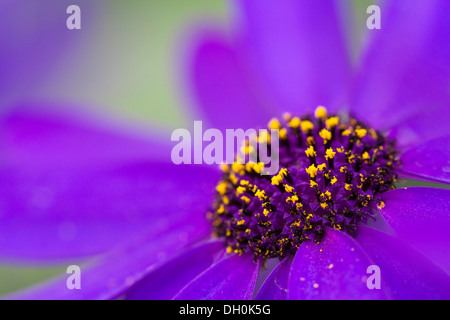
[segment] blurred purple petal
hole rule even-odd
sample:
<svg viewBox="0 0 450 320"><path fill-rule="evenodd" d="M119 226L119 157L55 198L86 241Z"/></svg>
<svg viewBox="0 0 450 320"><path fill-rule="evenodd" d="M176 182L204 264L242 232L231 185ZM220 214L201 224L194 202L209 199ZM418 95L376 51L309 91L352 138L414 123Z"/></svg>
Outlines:
<svg viewBox="0 0 450 320"><path fill-rule="evenodd" d="M367 227L361 226L359 230L357 240L364 250L369 254L375 265L379 266L382 281L381 290L389 291L390 298L397 299L424 299L429 300L442 299L446 300L450 298L450 276L444 272L419 253L397 239L375 230ZM383 288L383 283L387 284L388 288Z"/></svg>
<svg viewBox="0 0 450 320"><path fill-rule="evenodd" d="M255 298L257 300L286 300L288 295L288 290L289 272L291 267L292 259L286 258L279 263L272 271L267 278L263 284Z"/></svg>
<svg viewBox="0 0 450 320"><path fill-rule="evenodd" d="M54 170L48 171L0 170L0 256L4 258L25 259L59 259L100 253L145 230L151 234L170 230L180 223L191 223L196 225L198 229L208 230L209 226L204 213L212 197L218 176L217 172L211 168L195 166L186 167L152 162L143 162L138 164L119 167L115 169L93 170Z"/></svg>
<svg viewBox="0 0 450 320"><path fill-rule="evenodd" d="M251 127L265 125L273 115L264 109L263 100L257 100L258 93L254 83L242 62L238 50L235 45L225 41L223 36L211 32L200 37L193 49L193 61L191 66L192 82L194 86L193 90L196 99L201 107L200 115L211 121L211 125L219 129L231 129L238 128L247 129Z"/></svg>
<svg viewBox="0 0 450 320"><path fill-rule="evenodd" d="M344 33L344 21L340 20L339 13L339 5L346 5L345 2L324 0L307 1L289 0L283 2L282 6L278 1L238 1L238 5L241 9L239 25L243 32L242 37L248 54L247 63L252 69L257 77L262 81L281 112L287 111L304 112L323 104L335 112L338 106L340 109L345 101L350 72L349 54Z"/></svg>
<svg viewBox="0 0 450 320"><path fill-rule="evenodd" d="M66 26L67 15L66 10L71 3L64 1L54 1L50 2L42 1L24 0L20 1L2 0L0 7L0 13L2 17L0 21L0 44L0 71L0 106L4 107L10 100L21 99L42 84L42 80L62 63L67 63L67 59L64 59L64 52L71 52L72 46L76 46L79 42L89 38L84 30L92 30L93 25L89 25L89 21L96 21L95 16L98 11L97 4L91 1L84 1L78 3L83 9L84 24L85 28L76 32L69 31Z"/></svg>
<svg viewBox="0 0 450 320"><path fill-rule="evenodd" d="M405 119L410 119L401 124L403 132L400 136L408 142L414 142L415 137L423 139L436 137L442 129L441 125L446 117L442 117L436 125L421 126L413 124L421 121L425 123L433 123L432 119L443 114L448 114L450 67L450 44L447 40L450 36L450 20L447 15L450 10L450 2L446 0L410 0L406 6L402 1L384 1L379 4L382 16L381 25L381 30L373 30L368 32L367 46L364 51L360 64L361 72L356 79L353 90L354 98L352 105L355 113L373 125L385 128L391 127ZM408 132L413 135L412 140L408 136Z"/></svg>
<svg viewBox="0 0 450 320"><path fill-rule="evenodd" d="M142 279L150 272L161 266L181 249L198 240L205 237L205 229L199 228L195 220L181 224L172 224L171 232L164 230L154 234L140 236L127 245L109 252L104 257L85 263L81 260L72 259L70 263L81 266L81 290L68 290L66 282L69 275L65 275L58 278L14 294L6 298L11 299L67 300L65 299L82 300L116 299L121 297L135 284Z"/></svg>
<svg viewBox="0 0 450 320"><path fill-rule="evenodd" d="M217 258L219 254L224 248L223 241L214 241L205 243L188 250L149 273L143 280L136 285L126 294L126 298L130 300L164 300L173 298L184 286L206 269L212 265Z"/></svg>
<svg viewBox="0 0 450 320"><path fill-rule="evenodd" d="M259 264L253 262L252 256L248 255L233 255L218 262L205 271L183 288L174 299L179 300L247 300L252 299L259 268Z"/></svg>
<svg viewBox="0 0 450 320"><path fill-rule="evenodd" d="M450 184L450 136L447 136L426 142L404 152L400 158L402 162L401 172L403 172L407 175L411 175L426 180L428 180Z"/></svg>
<svg viewBox="0 0 450 320"><path fill-rule="evenodd" d="M130 127L124 127L111 120L102 118L101 115L90 113L83 109L65 108L63 112L54 106L28 105L20 105L0 119L0 149L2 153L2 161L0 165L4 167L13 166L29 169L54 169L58 167L77 169L110 166L130 161L154 159L167 159L170 155L169 145L161 143L161 138L149 130L145 134L136 132Z"/></svg>
<svg viewBox="0 0 450 320"><path fill-rule="evenodd" d="M317 245L311 242L305 242L301 245L294 258L291 268L289 282L288 294L290 299L383 299L387 298L384 291L380 290L369 290L365 281L367 267L373 264L372 261L366 254L355 240L345 233L331 229L327 229L324 239Z"/></svg>
<svg viewBox="0 0 450 320"><path fill-rule="evenodd" d="M392 133L396 137L398 146L402 148L411 148L433 139L440 138L448 134L448 120L450 117L450 96L449 99L441 105L428 105L423 108L419 108L408 113L408 115L402 115L391 129Z"/></svg>
<svg viewBox="0 0 450 320"><path fill-rule="evenodd" d="M412 245L427 257L450 273L450 190L424 187L409 187L386 192L383 196L386 202L386 207L379 212L396 233L399 238Z"/></svg>

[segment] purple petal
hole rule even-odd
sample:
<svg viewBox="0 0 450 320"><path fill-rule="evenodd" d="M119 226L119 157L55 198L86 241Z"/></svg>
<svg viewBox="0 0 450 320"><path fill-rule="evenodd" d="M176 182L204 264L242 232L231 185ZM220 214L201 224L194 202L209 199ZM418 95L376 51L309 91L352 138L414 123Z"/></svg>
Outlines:
<svg viewBox="0 0 450 320"><path fill-rule="evenodd" d="M254 263L252 257L248 255L233 255L218 262L205 271L183 288L174 299L181 300L248 300L252 298L257 278L259 268L257 263Z"/></svg>
<svg viewBox="0 0 450 320"><path fill-rule="evenodd" d="M352 103L353 111L373 125L383 128L388 128L398 124L399 136L404 144L412 142L417 138L424 139L430 139L442 134L448 115L450 66L448 62L450 58L450 44L447 40L450 35L450 21L447 16L450 11L450 2L443 0L432 0L428 1L412 0L406 4L401 1L385 1L379 4L382 17L380 30L372 30L368 32L369 38L360 63L361 71L356 78L353 94L354 99ZM430 124L425 126L420 124Z"/></svg>
<svg viewBox="0 0 450 320"><path fill-rule="evenodd" d="M168 141L169 137L164 140L152 135L150 130L143 135L134 132L131 126L126 128L111 120L107 120L99 115L94 115L81 108L73 109L65 108L64 113L55 106L42 105L19 105L11 112L0 119L0 149L2 153L2 167L14 166L29 169L36 169L75 168L79 169L86 168L111 166L128 161L155 159L167 159L170 155L169 145L164 146L160 141Z"/></svg>
<svg viewBox="0 0 450 320"><path fill-rule="evenodd" d="M0 42L2 46L0 53L0 98L0 104L2 108L12 100L23 99L41 85L44 79L61 63L67 64L65 53L73 52L73 47L79 45L82 39L88 37L88 32L84 32L85 29L70 33L66 26L67 15L66 10L69 4L61 1L53 2L38 2L31 0L24 0L19 2L10 0L2 0L0 6L2 17L0 21ZM94 19L98 9L98 3L84 2L82 6L83 14L87 17L92 14ZM89 19L85 19L86 31L90 30L88 24Z"/></svg>
<svg viewBox="0 0 450 320"><path fill-rule="evenodd" d="M367 267L373 264L372 262L355 240L343 232L332 229L327 229L325 238L317 245L310 242L304 242L298 250L295 256L291 267L288 291L289 299L382 299L386 298L385 292L380 290L369 290L366 283Z"/></svg>
<svg viewBox="0 0 450 320"><path fill-rule="evenodd" d="M369 254L375 265L379 267L382 281L381 290L389 291L390 298L399 299L444 299L446 300L450 298L450 276L443 271L419 253L403 243L396 238L389 236L381 232L361 225L356 239L365 252ZM383 282L388 284L388 288L383 288Z"/></svg>
<svg viewBox="0 0 450 320"><path fill-rule="evenodd" d="M279 263L272 271L263 284L255 298L257 300L286 300L288 295L288 290L289 272L291 267L292 259L286 258Z"/></svg>
<svg viewBox="0 0 450 320"><path fill-rule="evenodd" d="M153 271L149 274L140 282L136 285L126 294L126 298L130 300L165 300L173 298L184 286L206 269L212 265L219 255L220 251L224 249L223 241L216 241L203 244L181 253L180 255L169 261Z"/></svg>
<svg viewBox="0 0 450 320"><path fill-rule="evenodd" d="M411 109L408 116L404 115L400 116L398 122L391 127L392 133L396 138L398 146L402 148L410 148L436 138L441 138L446 135L448 135L448 120L450 117L450 99L449 99L441 105L428 105L423 108L419 108L415 111Z"/></svg>
<svg viewBox="0 0 450 320"><path fill-rule="evenodd" d="M115 249L102 258L86 262L79 259L72 259L70 263L81 266L81 290L68 290L67 285L67 280L70 275L66 275L54 280L44 283L7 297L9 299L37 299L41 300L54 299L60 300L73 299L93 300L102 299L116 299L120 297L152 271L164 264L180 250L204 237L204 230L196 224L194 219L191 223L174 224L170 233L163 229L160 233L141 236L125 246Z"/></svg>
<svg viewBox="0 0 450 320"><path fill-rule="evenodd" d="M450 272L450 252L449 248L450 242L450 190L424 187L408 187L387 192L382 195L387 205L380 212L383 217L395 232L398 237L416 248L423 254L441 267Z"/></svg>
<svg viewBox="0 0 450 320"><path fill-rule="evenodd" d="M332 110L342 106L345 98L350 72L350 65L347 44L343 34L345 27L339 17L339 1L320 0L310 1L287 0L282 5L275 1L237 1L241 11L239 23L242 31L242 37L247 55L247 63L252 69L257 77L263 81L271 94L271 100L283 111L305 112L314 108L319 105L324 105Z"/></svg>
<svg viewBox="0 0 450 320"><path fill-rule="evenodd" d="M213 32L199 36L192 50L193 59L190 72L192 77L191 82L194 86L193 90L197 104L201 106L200 116L210 120L214 127L220 129L230 129L239 128L246 129L256 126L265 126L273 115L265 111L262 99L257 99L258 92L253 79L249 75L239 56L239 51L236 46L224 40L223 36Z"/></svg>
<svg viewBox="0 0 450 320"><path fill-rule="evenodd" d="M49 171L17 170L0 170L0 256L17 259L59 259L100 253L123 241L127 240L144 231L155 234L163 230L169 230L179 223L196 223L199 229L207 230L208 226L205 216L219 173L209 167L189 166L180 166L150 162L143 162L137 164L102 170L53 170Z"/></svg>
<svg viewBox="0 0 450 320"><path fill-rule="evenodd" d="M446 136L441 138L435 139L419 145L404 152L400 158L402 162L401 171L407 175L415 176L427 180L442 182L449 184L450 182L450 136Z"/></svg>

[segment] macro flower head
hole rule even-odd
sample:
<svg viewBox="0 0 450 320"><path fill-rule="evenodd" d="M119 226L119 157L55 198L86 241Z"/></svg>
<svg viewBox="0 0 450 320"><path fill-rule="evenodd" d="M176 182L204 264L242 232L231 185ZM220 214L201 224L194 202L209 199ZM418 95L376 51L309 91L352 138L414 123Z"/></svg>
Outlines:
<svg viewBox="0 0 450 320"><path fill-rule="evenodd" d="M449 226L450 222L450 143L447 120L450 115L450 25L448 0L381 1L382 28L368 31L356 58L350 54L351 39L347 31L352 22L347 1L232 1L234 11L231 35L208 26L188 35L187 83L196 116L214 128L265 128L279 130L278 173L266 176L261 163L234 163L217 166L170 163L170 141L133 135L101 120L26 109L13 110L2 119L4 157L0 187L0 252L3 257L43 260L63 259L82 263L83 283L82 290L68 290L64 276L15 294L11 298L60 299L444 299L450 298ZM258 136L256 141L271 144L271 135ZM372 272L382 275L372 283ZM244 153L253 153L247 146Z"/></svg>

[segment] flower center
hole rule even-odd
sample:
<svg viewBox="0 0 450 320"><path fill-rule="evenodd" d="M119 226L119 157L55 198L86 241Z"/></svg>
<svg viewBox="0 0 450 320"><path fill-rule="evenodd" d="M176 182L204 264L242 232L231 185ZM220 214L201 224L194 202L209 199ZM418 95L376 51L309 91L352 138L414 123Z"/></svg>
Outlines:
<svg viewBox="0 0 450 320"><path fill-rule="evenodd" d="M223 237L229 253L253 252L256 258L285 257L295 253L304 241L320 242L326 231L326 227L337 229L356 237L357 224L367 222L369 218L374 218L375 206L382 208L384 204L379 197L381 193L393 189L397 176L395 169L399 163L396 157L394 141L356 119L346 116L328 115L325 107L318 107L313 116L293 117L289 114L285 114L282 120L273 119L269 122L268 129L279 129L279 153L280 171L275 175L261 175L262 164L253 163L226 165L222 165L223 176L216 188L216 197L208 216L212 223L213 237ZM270 143L270 136L258 137L263 138Z"/></svg>

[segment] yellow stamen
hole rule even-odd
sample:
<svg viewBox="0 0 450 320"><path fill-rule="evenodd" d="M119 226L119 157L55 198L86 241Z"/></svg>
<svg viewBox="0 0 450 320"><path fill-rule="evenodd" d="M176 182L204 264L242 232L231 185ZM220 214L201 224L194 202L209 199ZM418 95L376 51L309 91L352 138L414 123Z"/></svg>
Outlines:
<svg viewBox="0 0 450 320"><path fill-rule="evenodd" d="M262 131L260 135L258 137L258 142L261 143L270 143L271 139L270 133L267 131Z"/></svg>
<svg viewBox="0 0 450 320"><path fill-rule="evenodd" d="M263 190L258 190L255 194L255 196L259 198L262 201L267 199L266 194L265 196L265 191Z"/></svg>
<svg viewBox="0 0 450 320"><path fill-rule="evenodd" d="M220 184L216 186L216 190L219 194L223 195L226 194L227 190L227 183L225 182L221 182Z"/></svg>
<svg viewBox="0 0 450 320"><path fill-rule="evenodd" d="M355 131L357 135L359 138L363 138L367 133L367 130L365 129L356 129Z"/></svg>
<svg viewBox="0 0 450 320"><path fill-rule="evenodd" d="M245 145L241 147L241 152L246 155L251 154L256 150L254 149L253 145Z"/></svg>
<svg viewBox="0 0 450 320"><path fill-rule="evenodd" d="M315 117L318 118L325 119L327 116L327 110L326 108L322 106L318 106L315 111Z"/></svg>
<svg viewBox="0 0 450 320"><path fill-rule="evenodd" d="M281 128L281 125L278 119L274 118L272 119L271 119L268 125L268 128L271 129L276 130Z"/></svg>
<svg viewBox="0 0 450 320"><path fill-rule="evenodd" d="M311 136L307 137L308 146L309 144L310 146L315 145L315 141L313 136Z"/></svg>
<svg viewBox="0 0 450 320"><path fill-rule="evenodd" d="M289 123L289 126L293 128L298 128L300 126L301 122L301 120L297 117L295 117L291 119Z"/></svg>
<svg viewBox="0 0 450 320"><path fill-rule="evenodd" d="M225 205L228 205L229 203L229 198L227 196L223 196L222 199L222 200Z"/></svg>
<svg viewBox="0 0 450 320"><path fill-rule="evenodd" d="M337 179L334 175L333 178L331 180L331 184L334 185L337 181Z"/></svg>
<svg viewBox="0 0 450 320"><path fill-rule="evenodd" d="M295 189L293 187L286 184L283 186L285 187L285 191L290 193L291 192Z"/></svg>
<svg viewBox="0 0 450 320"><path fill-rule="evenodd" d="M236 162L232 164L232 170L237 173L243 174L244 172L244 168L245 168L243 164L240 164Z"/></svg>
<svg viewBox="0 0 450 320"><path fill-rule="evenodd" d="M313 146L309 146L308 149L305 150L306 155L309 157L315 157L316 155L316 151L315 151Z"/></svg>
<svg viewBox="0 0 450 320"><path fill-rule="evenodd" d="M279 174L282 178L283 177L287 176L288 172L286 168L282 168L279 172Z"/></svg>
<svg viewBox="0 0 450 320"><path fill-rule="evenodd" d="M283 117L285 121L289 121L292 117L290 113L289 112L285 112L284 114L283 112Z"/></svg>
<svg viewBox="0 0 450 320"><path fill-rule="evenodd" d="M347 136L351 134L352 132L352 130L350 129L346 129L348 130L344 130L342 133L342 136Z"/></svg>
<svg viewBox="0 0 450 320"><path fill-rule="evenodd" d="M306 133L307 133L314 128L314 127L313 123L307 120L303 120L305 121L301 121L300 126L302 131Z"/></svg>
<svg viewBox="0 0 450 320"><path fill-rule="evenodd" d="M321 136L324 141L325 142L331 140L332 135L331 132L326 129L323 129L319 132L320 138Z"/></svg>
<svg viewBox="0 0 450 320"><path fill-rule="evenodd" d="M226 164L222 164L221 163L220 168L224 173L228 173L229 171L229 166Z"/></svg>
<svg viewBox="0 0 450 320"><path fill-rule="evenodd" d="M246 189L243 187L239 186L238 188L237 186L236 192L237 190L237 194L243 194L244 193Z"/></svg>
<svg viewBox="0 0 450 320"><path fill-rule="evenodd" d="M334 152L332 148L328 148L326 151L326 153L325 157L327 160L332 159L333 159L336 154L336 152Z"/></svg>
<svg viewBox="0 0 450 320"><path fill-rule="evenodd" d="M272 185L279 185L283 179L280 175L276 175L272 177L271 181Z"/></svg>
<svg viewBox="0 0 450 320"><path fill-rule="evenodd" d="M307 173L308 173L311 178L315 178L317 173L318 168L313 165L315 164L313 164L310 166L306 169L305 169Z"/></svg>
<svg viewBox="0 0 450 320"><path fill-rule="evenodd" d="M325 123L326 123L326 127L329 129L333 128L338 125L339 121L339 117L331 117L327 119Z"/></svg>
<svg viewBox="0 0 450 320"><path fill-rule="evenodd" d="M240 183L241 185L246 186L244 185L249 185L249 181L245 180L241 180Z"/></svg>

